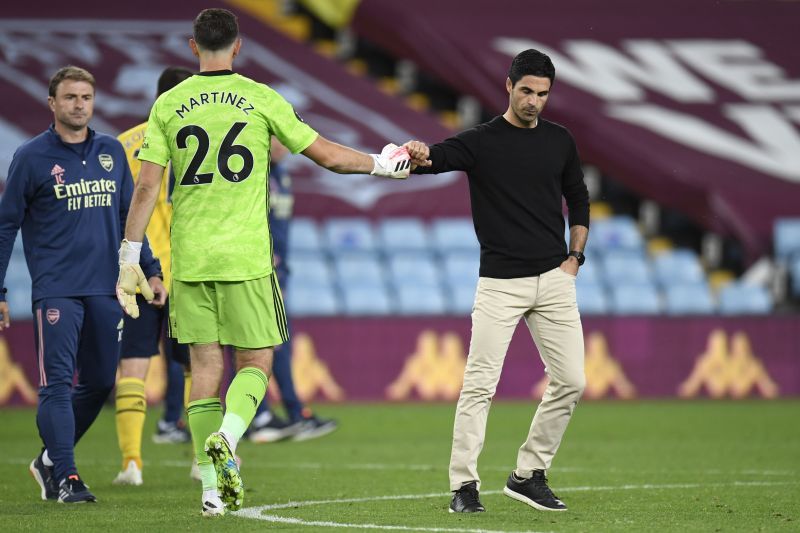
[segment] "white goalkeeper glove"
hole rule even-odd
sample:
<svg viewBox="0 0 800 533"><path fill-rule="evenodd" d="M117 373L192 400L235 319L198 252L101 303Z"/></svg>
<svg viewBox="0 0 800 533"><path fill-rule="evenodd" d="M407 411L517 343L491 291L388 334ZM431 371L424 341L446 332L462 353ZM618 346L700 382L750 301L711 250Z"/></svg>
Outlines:
<svg viewBox="0 0 800 533"><path fill-rule="evenodd" d="M137 287L145 299L149 302L154 299L154 295L139 264L142 242L131 242L126 239L121 242L119 253L119 262L120 270L116 288L116 293L118 301L125 313L135 319L139 317L139 310L136 300L136 293Z"/></svg>
<svg viewBox="0 0 800 533"><path fill-rule="evenodd" d="M400 147L390 143L383 148L380 154L370 154L374 161L374 168L370 174L372 175L398 179L405 179L409 176L411 164L410 157L405 147Z"/></svg>

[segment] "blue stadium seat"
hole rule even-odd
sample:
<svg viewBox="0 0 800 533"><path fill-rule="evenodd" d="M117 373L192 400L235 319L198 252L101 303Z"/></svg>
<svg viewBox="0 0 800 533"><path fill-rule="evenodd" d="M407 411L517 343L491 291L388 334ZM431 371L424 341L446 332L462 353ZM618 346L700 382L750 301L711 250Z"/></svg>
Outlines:
<svg viewBox="0 0 800 533"><path fill-rule="evenodd" d="M661 313L661 301L657 289L651 284L636 283L632 282L628 284L619 284L611 288L612 313L618 315L654 315Z"/></svg>
<svg viewBox="0 0 800 533"><path fill-rule="evenodd" d="M576 293L578 308L581 315L596 315L607 314L609 311L609 305L608 298L603 288L600 284L586 283L576 286ZM580 272L578 279L584 274Z"/></svg>
<svg viewBox="0 0 800 533"><path fill-rule="evenodd" d="M334 257L334 270L336 274L336 281L342 286L349 286L361 284L378 285L383 285L385 281L384 269L378 258L373 254L343 254Z"/></svg>
<svg viewBox="0 0 800 533"><path fill-rule="evenodd" d="M399 251L428 251L429 247L429 240L426 228L424 224L420 219L414 218L387 218L378 223L377 231L379 242L383 249L388 253Z"/></svg>
<svg viewBox="0 0 800 533"><path fill-rule="evenodd" d="M719 300L719 310L721 314L728 315L757 315L770 313L772 309L772 298L768 291L763 287L756 285L752 285L739 282L734 282L723 287L720 291L718 296Z"/></svg>
<svg viewBox="0 0 800 533"><path fill-rule="evenodd" d="M587 261L579 269L578 275L576 279L576 283L578 286L587 285L594 285L602 283L603 279L602 267L600 265L600 261L594 257L592 258L587 258Z"/></svg>
<svg viewBox="0 0 800 533"><path fill-rule="evenodd" d="M396 287L397 305L397 311L402 315L440 315L446 312L447 308L442 290L439 285L425 286L411 284L407 284Z"/></svg>
<svg viewBox="0 0 800 533"><path fill-rule="evenodd" d="M474 226L471 219L467 218L442 218L431 221L431 236L432 246L438 251L442 253L455 250L478 252L480 248L475 233Z"/></svg>
<svg viewBox="0 0 800 533"><path fill-rule="evenodd" d="M315 220L308 218L296 218L291 221L289 228L290 233L289 240L289 248L291 252L320 252L323 248L319 229Z"/></svg>
<svg viewBox="0 0 800 533"><path fill-rule="evenodd" d="M459 285L451 285L449 289L449 300L448 311L453 314L458 315L470 315L474 302L477 282L470 285L463 284Z"/></svg>
<svg viewBox="0 0 800 533"><path fill-rule="evenodd" d="M327 286L323 286L313 287L299 283L290 277L289 284L285 295L287 310L290 316L333 316L339 313L339 307L337 297L331 287Z"/></svg>
<svg viewBox="0 0 800 533"><path fill-rule="evenodd" d="M32 282L23 253L15 249L10 258L4 282L5 286L8 290L7 299L10 314L12 319L29 318L32 316L32 309L31 296Z"/></svg>
<svg viewBox="0 0 800 533"><path fill-rule="evenodd" d="M329 266L326 257L320 253L312 253L308 252L302 253L298 252L291 256L289 262L289 266L291 274L289 278L291 282L311 288L326 287L331 288L333 280Z"/></svg>
<svg viewBox="0 0 800 533"><path fill-rule="evenodd" d="M631 253L624 251L609 251L603 256L602 265L605 279L608 285L612 287L618 283L627 284L652 284L652 273L649 265L645 257L635 253Z"/></svg>
<svg viewBox="0 0 800 533"><path fill-rule="evenodd" d="M13 252L16 253L24 253L23 248L23 243L21 233L21 231L19 231L15 239L13 247Z"/></svg>
<svg viewBox="0 0 800 533"><path fill-rule="evenodd" d="M342 300L344 313L351 316L387 315L392 314L395 310L392 305L391 300L384 286L380 285L371 285L364 284L356 286L350 286L342 287Z"/></svg>
<svg viewBox="0 0 800 533"><path fill-rule="evenodd" d="M779 219L775 222L774 229L774 247L777 258L783 260L788 260L795 254L800 252L800 217L798 218L789 218Z"/></svg>
<svg viewBox="0 0 800 533"><path fill-rule="evenodd" d="M25 287L18 286L15 290L9 290L6 298L9 308L9 312L12 320L27 319L31 318L33 316L32 312L31 291L30 287L25 288Z"/></svg>
<svg viewBox="0 0 800 533"><path fill-rule="evenodd" d="M605 219L600 219L591 223L591 235L589 239L587 248L595 250L626 250L643 252L644 248L644 241L635 221L630 216L615 216Z"/></svg>
<svg viewBox="0 0 800 533"><path fill-rule="evenodd" d="M676 284L672 284L665 287L665 312L670 315L705 315L714 313L715 309L714 301L708 285L704 282L696 282L698 283Z"/></svg>
<svg viewBox="0 0 800 533"><path fill-rule="evenodd" d="M480 257L477 251L470 252L460 251L451 251L443 254L442 263L443 280L447 286L459 286L463 285L470 286L474 289L477 283L479 276Z"/></svg>
<svg viewBox="0 0 800 533"><path fill-rule="evenodd" d="M376 241L373 229L370 221L364 218L352 217L348 218L330 218L323 225L323 234L327 248L331 254L354 252L376 252Z"/></svg>
<svg viewBox="0 0 800 533"><path fill-rule="evenodd" d="M426 254L398 254L388 258L388 267L392 283L395 287L412 285L416 285L426 287L438 287L440 283L438 270L431 256Z"/></svg>
<svg viewBox="0 0 800 533"><path fill-rule="evenodd" d="M656 280L662 287L667 287L674 284L699 284L705 282L705 273L696 254L692 250L684 249L667 251L660 254L655 257L652 262L654 269Z"/></svg>

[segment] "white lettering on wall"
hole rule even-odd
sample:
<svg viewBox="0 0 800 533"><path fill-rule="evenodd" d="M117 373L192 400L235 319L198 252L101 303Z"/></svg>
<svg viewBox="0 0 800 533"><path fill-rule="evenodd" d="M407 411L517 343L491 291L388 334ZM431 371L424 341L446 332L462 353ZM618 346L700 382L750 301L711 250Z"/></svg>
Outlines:
<svg viewBox="0 0 800 533"><path fill-rule="evenodd" d="M646 89L662 94L676 101L690 103L705 103L714 101L714 93L712 89L674 58L666 45L650 40L627 41L625 47L631 57L604 43L583 40L567 41L564 46L569 57L541 43L525 39L498 38L494 44L499 50L512 56L528 48L535 48L549 55L556 66L557 78L606 100L627 101L646 101Z"/></svg>
<svg viewBox="0 0 800 533"><path fill-rule="evenodd" d="M639 126L689 148L735 162L769 175L800 183L800 132L795 124L800 124L800 105L784 105L788 102L800 102L800 80L789 80L784 69L767 59L759 46L740 39L713 40L695 39L661 41L651 40L626 40L617 48L601 42L588 40L566 40L558 50L533 40L514 38L498 38L493 42L496 49L512 57L527 48L536 48L551 56L557 68L557 79L607 101L605 112L609 117ZM731 122L730 130L721 127L719 121L707 121L690 112L691 107L680 110L648 103L648 93L658 94L681 104L713 104L721 118ZM724 102L716 87L734 93L745 101L738 103ZM768 103L785 104L777 107Z"/></svg>
<svg viewBox="0 0 800 533"><path fill-rule="evenodd" d="M768 105L742 104L728 104L723 106L723 113L746 132L750 138L744 138L683 112L650 104L637 105L611 105L608 110L608 115L625 122L638 125L688 147L713 155L734 161L765 173L800 183L800 136L785 115Z"/></svg>
<svg viewBox="0 0 800 533"><path fill-rule="evenodd" d="M784 70L777 65L763 58L762 50L749 42L738 40L684 40L670 42L670 47L680 59L707 78L739 95L746 100L757 101L800 101L800 80L787 80Z"/></svg>

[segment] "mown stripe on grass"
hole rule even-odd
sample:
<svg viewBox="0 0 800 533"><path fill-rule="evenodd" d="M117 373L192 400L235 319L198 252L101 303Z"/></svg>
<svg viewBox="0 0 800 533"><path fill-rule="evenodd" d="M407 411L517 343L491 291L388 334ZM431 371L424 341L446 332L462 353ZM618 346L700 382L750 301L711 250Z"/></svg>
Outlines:
<svg viewBox="0 0 800 533"><path fill-rule="evenodd" d="M449 498L452 493L436 492L436 493L392 495L337 499L297 501L246 508L230 514L240 517L278 523L294 524L312 527L333 527L338 528L444 532L466 531L472 533L508 533L504 531L479 529L431 528L397 525L359 524L328 521L313 521L267 514L262 514L266 511L271 511L321 505L374 502L381 501L424 499L431 498ZM767 481L750 481L746 482L710 483L637 484L600 486L579 486L558 488L557 492L605 491L618 490L657 490L690 489L713 487L750 487L788 485L798 485L800 481L773 482ZM500 490L481 491L482 496L501 494Z"/></svg>

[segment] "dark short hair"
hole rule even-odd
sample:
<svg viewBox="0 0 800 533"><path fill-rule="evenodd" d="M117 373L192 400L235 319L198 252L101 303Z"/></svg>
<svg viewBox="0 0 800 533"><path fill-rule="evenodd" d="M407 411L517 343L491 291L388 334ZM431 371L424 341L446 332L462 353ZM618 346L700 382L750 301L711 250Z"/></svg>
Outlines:
<svg viewBox="0 0 800 533"><path fill-rule="evenodd" d="M158 80L157 87L157 95L160 95L176 86L193 75L192 71L183 67L176 67L168 67L163 71Z"/></svg>
<svg viewBox="0 0 800 533"><path fill-rule="evenodd" d="M237 18L235 14L225 9L214 8L202 10L195 19L193 25L193 37L198 46L204 50L211 51L215 51L224 49L234 43L239 34Z"/></svg>
<svg viewBox="0 0 800 533"><path fill-rule="evenodd" d="M518 54L513 60L507 77L511 80L513 86L522 78L527 75L549 78L552 86L555 78L555 68L549 56L535 49L528 49Z"/></svg>
<svg viewBox="0 0 800 533"><path fill-rule="evenodd" d="M50 80L49 85L48 93L50 97L55 97L57 89L60 83L65 80L80 81L89 83L94 90L96 84L94 76L86 70L82 68L70 65L63 67L56 72Z"/></svg>

